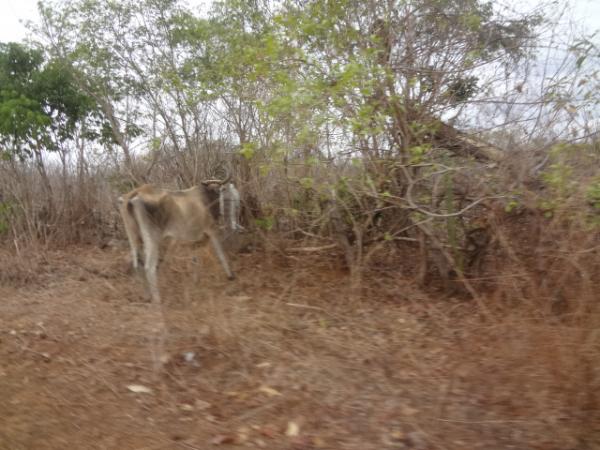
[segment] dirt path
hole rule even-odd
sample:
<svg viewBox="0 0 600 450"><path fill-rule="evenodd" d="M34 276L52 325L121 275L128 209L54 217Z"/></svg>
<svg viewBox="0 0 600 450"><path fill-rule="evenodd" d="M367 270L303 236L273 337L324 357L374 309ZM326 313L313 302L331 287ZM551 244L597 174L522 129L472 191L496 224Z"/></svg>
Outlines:
<svg viewBox="0 0 600 450"><path fill-rule="evenodd" d="M203 449L224 446L277 449L383 449L565 448L546 426L544 418L531 418L494 403L498 398L481 379L481 373L498 367L479 358L493 342L472 342L466 329L452 325L453 315L469 315L471 306L447 301L445 311L406 283L374 276L360 296L351 296L345 276L333 266L318 260L289 261L257 255L240 256L235 263L239 280L229 283L209 258L201 258L206 272L194 283L196 267L188 257L169 258L163 266L162 278L169 361L160 375L153 371L152 344L156 318L139 282L127 273L124 250L81 249L51 255L42 273L18 287L4 286L0 292L0 449ZM548 442L547 446L529 447L526 442Z"/></svg>

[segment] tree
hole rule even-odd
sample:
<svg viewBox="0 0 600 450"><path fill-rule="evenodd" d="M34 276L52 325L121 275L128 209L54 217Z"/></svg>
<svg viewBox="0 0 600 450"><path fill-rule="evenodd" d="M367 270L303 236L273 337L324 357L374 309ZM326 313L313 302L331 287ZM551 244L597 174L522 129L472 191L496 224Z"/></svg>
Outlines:
<svg viewBox="0 0 600 450"><path fill-rule="evenodd" d="M457 247L454 216L464 210L467 194L453 196L453 178L457 172L449 158L451 147L439 139L446 134L441 119L460 117L466 106L483 94L499 71L507 77L520 61L530 56L528 43L533 39L541 18L536 15L513 17L505 16L489 2L474 0L377 1L330 0L286 1L279 7L266 8L263 4L254 5L270 21L252 21L258 14L248 15L246 3L232 0L219 3L216 13L227 11L222 20L230 25L230 40L244 36L239 67L256 86L254 90L247 88L246 103L254 103L272 125L281 124L274 133L298 160L308 165L333 154L340 161L355 158L357 165L350 179L324 186L320 194L334 193L334 204L343 209L335 223L349 225L337 234L351 232L360 266L363 244L377 217L387 216L393 221L371 238L384 240L415 223L433 239L436 230L421 224L424 220L446 223L445 240ZM440 185L447 185L447 201L434 200ZM240 48L231 44L233 55Z"/></svg>
<svg viewBox="0 0 600 450"><path fill-rule="evenodd" d="M101 118L92 99L77 88L71 68L64 61L57 59L46 60L43 51L15 43L0 43L0 142L2 157L8 159L17 158L21 160L33 158L42 179L48 199L50 210L52 210L52 188L46 172L43 156L44 151L56 151L74 140L77 134L85 130L88 137L93 137L93 126L100 126Z"/></svg>
<svg viewBox="0 0 600 450"><path fill-rule="evenodd" d="M44 23L39 32L50 45L51 51L68 59L78 70L80 83L87 93L95 98L109 121L114 140L122 149L126 164L134 180L140 181L149 174L134 174L131 145L137 140L144 139L150 152L164 164L174 164L181 185L192 185L205 175L207 168L198 158L198 148L206 146L214 130L211 119L207 115L214 97L206 86L208 74L197 70L198 65L190 61L205 59L207 42L210 38L210 25L206 20L197 19L178 0L155 0L112 2L93 0L70 2L62 5L41 7Z"/></svg>

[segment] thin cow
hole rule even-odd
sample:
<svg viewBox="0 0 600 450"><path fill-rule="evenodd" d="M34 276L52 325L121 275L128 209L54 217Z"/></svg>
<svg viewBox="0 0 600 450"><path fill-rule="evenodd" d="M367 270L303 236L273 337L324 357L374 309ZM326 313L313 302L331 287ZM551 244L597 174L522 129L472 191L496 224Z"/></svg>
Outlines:
<svg viewBox="0 0 600 450"><path fill-rule="evenodd" d="M141 249L143 249L143 265L152 300L156 302L160 302L160 296L157 279L160 243L167 238L184 241L197 242L210 242L229 280L236 278L230 268L218 236L216 222L219 211L219 199L221 187L229 181L229 177L225 181L215 180L202 181L201 185L184 190L169 190L146 184L135 189L119 198L119 208L131 248L133 268L138 270L142 259Z"/></svg>

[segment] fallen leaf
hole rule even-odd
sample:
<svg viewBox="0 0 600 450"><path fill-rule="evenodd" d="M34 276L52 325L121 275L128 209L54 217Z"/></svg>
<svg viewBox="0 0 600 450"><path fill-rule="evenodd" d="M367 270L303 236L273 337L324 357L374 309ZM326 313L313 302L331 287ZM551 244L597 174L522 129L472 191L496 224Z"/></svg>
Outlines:
<svg viewBox="0 0 600 450"><path fill-rule="evenodd" d="M153 392L152 389L142 385L132 384L127 386L127 389L132 392L137 393L148 393L148 394Z"/></svg>
<svg viewBox="0 0 600 450"><path fill-rule="evenodd" d="M268 425L261 426L259 431L261 435L262 435L269 438L275 438L277 434L278 434L276 429L275 426L268 424Z"/></svg>
<svg viewBox="0 0 600 450"><path fill-rule="evenodd" d="M239 428L238 427L237 434L235 441L236 444L241 444L245 443L248 439L250 434L250 428L246 426L243 426Z"/></svg>
<svg viewBox="0 0 600 450"><path fill-rule="evenodd" d="M399 447L405 448L406 440L406 435L402 431L393 431L386 434L381 438L383 442L386 446Z"/></svg>
<svg viewBox="0 0 600 450"><path fill-rule="evenodd" d="M212 405L208 402L198 399L196 401L195 399L194 405L197 410L204 410L210 408Z"/></svg>
<svg viewBox="0 0 600 450"><path fill-rule="evenodd" d="M325 441L321 438L316 436L312 438L312 443L315 448L320 449L327 447Z"/></svg>
<svg viewBox="0 0 600 450"><path fill-rule="evenodd" d="M299 435L300 429L299 425L295 422L291 421L287 423L287 428L285 434L285 435L289 437L296 437Z"/></svg>
<svg viewBox="0 0 600 450"><path fill-rule="evenodd" d="M406 438L405 433L404 433L401 431L395 431L391 433L390 432L390 437L395 440L402 440Z"/></svg>
<svg viewBox="0 0 600 450"><path fill-rule="evenodd" d="M281 392L277 391L277 390L265 385L263 385L258 388L258 391L264 393L270 397L278 396L282 395Z"/></svg>
<svg viewBox="0 0 600 450"><path fill-rule="evenodd" d="M402 405L401 410L401 414L405 416L412 416L418 413L420 411L407 405Z"/></svg>
<svg viewBox="0 0 600 450"><path fill-rule="evenodd" d="M210 442L213 445L217 445L230 444L235 442L235 440L233 436L229 435L225 435L221 434L214 437Z"/></svg>

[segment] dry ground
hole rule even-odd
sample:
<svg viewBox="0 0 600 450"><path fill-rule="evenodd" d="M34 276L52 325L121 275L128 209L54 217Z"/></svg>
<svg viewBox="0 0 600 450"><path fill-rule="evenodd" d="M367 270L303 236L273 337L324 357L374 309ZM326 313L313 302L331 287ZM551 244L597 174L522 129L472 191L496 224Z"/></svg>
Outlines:
<svg viewBox="0 0 600 450"><path fill-rule="evenodd" d="M168 333L166 343L169 359L161 373L154 372L152 352L157 317L144 297L141 283L127 271L127 250L80 248L11 260L4 257L0 307L0 449L186 449L229 448L306 449L510 449L573 450L600 448L600 416L597 409L598 333L532 319L521 311L509 316L480 318L472 303L426 295L400 276L387 273L367 274L360 293L350 290L347 277L332 261L311 255L291 259L275 253L239 255L234 262L239 279L229 283L210 256L205 253L198 264L207 271L197 277L198 267L187 251L167 258L162 267L163 309Z"/></svg>

